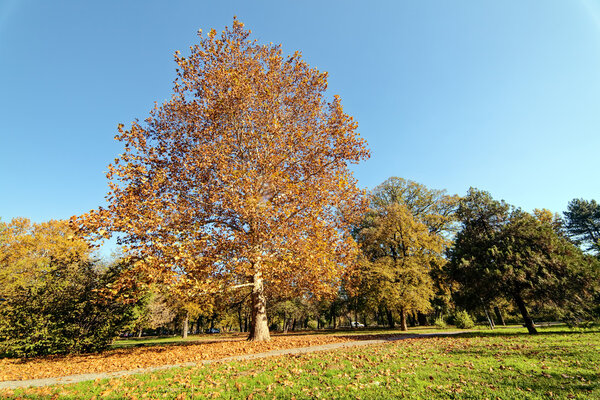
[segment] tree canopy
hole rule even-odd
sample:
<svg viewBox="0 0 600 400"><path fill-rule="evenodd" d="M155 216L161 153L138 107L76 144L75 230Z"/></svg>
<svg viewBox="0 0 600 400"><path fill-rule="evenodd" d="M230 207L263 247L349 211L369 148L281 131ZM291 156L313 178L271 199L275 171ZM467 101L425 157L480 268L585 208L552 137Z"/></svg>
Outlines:
<svg viewBox="0 0 600 400"><path fill-rule="evenodd" d="M47 222L33 223L28 218L15 218L8 222L0 222L0 298L11 296L14 292L23 288L27 289L42 284L51 271L51 262L58 263L67 263L72 260L89 261L91 250L87 242L75 236L67 221L52 220Z"/></svg>
<svg viewBox="0 0 600 400"><path fill-rule="evenodd" d="M594 200L589 201L582 199L573 199L568 205L568 210L564 212L566 233L577 243L584 246L586 250L592 251L600 257L600 205Z"/></svg>
<svg viewBox="0 0 600 400"><path fill-rule="evenodd" d="M371 206L361 222L355 229L354 235L360 246L362 255L361 264L354 277L355 283L361 293L379 306L386 308L388 313L397 312L400 316L402 329L406 329L406 315L410 312L424 312L430 308L430 301L435 292L431 271L439 268L444 264L443 256L445 248L449 242L443 235L451 229L457 197L446 195L444 191L428 189L423 185L396 177L392 177L374 189L370 196Z"/></svg>
<svg viewBox="0 0 600 400"><path fill-rule="evenodd" d="M82 230L105 238L116 232L122 233L120 242L139 258L138 267L150 271L153 276L185 283L193 288L215 288L214 283L241 284L248 282L253 285L253 340L268 340L263 281L280 290L317 293L330 290L344 266L353 261L356 249L347 226L362 209L361 193L347 165L369 157L365 142L356 131L357 123L343 111L339 96L326 101L327 74L309 66L298 52L285 57L279 45L259 45L235 18L232 28L226 28L219 36L213 29L206 36L199 32L199 43L191 47L189 57L176 52L177 74L171 99L153 109L143 124L135 120L127 131L121 124L116 139L125 143L125 151L109 167L108 207L92 211L76 221Z"/></svg>
<svg viewBox="0 0 600 400"><path fill-rule="evenodd" d="M514 301L522 315L530 333L537 333L526 303L547 307L551 306L563 311L576 309L583 311L591 306L589 302L594 292L598 271L598 263L556 232L551 219L546 222L510 206L503 201L496 201L488 193L471 188L468 194L460 201L457 214L462 226L450 251L447 269L450 276L461 285L456 293L463 301L463 305L475 306L501 296Z"/></svg>

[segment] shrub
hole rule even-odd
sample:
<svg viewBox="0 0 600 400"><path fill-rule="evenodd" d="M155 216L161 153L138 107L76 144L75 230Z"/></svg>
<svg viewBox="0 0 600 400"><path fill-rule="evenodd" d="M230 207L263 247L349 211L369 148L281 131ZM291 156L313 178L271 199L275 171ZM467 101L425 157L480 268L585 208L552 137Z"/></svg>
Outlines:
<svg viewBox="0 0 600 400"><path fill-rule="evenodd" d="M0 355L14 357L28 357L40 355L91 352L102 350L109 346L114 338L125 325L131 321L136 300L137 286L124 287L117 284L123 264L99 270L93 263L82 261L50 263L46 276L37 285L17 290L0 303Z"/></svg>
<svg viewBox="0 0 600 400"><path fill-rule="evenodd" d="M467 312L463 310L464 311L459 311L455 313L454 318L456 327L462 329L470 329L474 327L475 325L471 317Z"/></svg>
<svg viewBox="0 0 600 400"><path fill-rule="evenodd" d="M440 316L435 319L434 324L438 329L444 329L448 326L447 325L443 316Z"/></svg>

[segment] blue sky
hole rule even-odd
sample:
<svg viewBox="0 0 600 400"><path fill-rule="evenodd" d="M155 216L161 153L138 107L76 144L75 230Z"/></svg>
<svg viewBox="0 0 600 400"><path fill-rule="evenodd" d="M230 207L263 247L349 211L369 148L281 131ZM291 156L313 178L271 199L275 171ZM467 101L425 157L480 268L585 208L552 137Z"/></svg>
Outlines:
<svg viewBox="0 0 600 400"><path fill-rule="evenodd" d="M340 94L346 111L354 117L373 154L370 160L353 169L361 187L370 188L395 175L462 195L471 186L490 191L494 197L528 210L544 207L561 213L572 198L600 199L600 2L592 0L554 1L339 1L66 1L0 0L0 218L5 221L20 215L36 221L67 218L102 205L107 188L106 167L121 151L121 144L113 140L118 122L127 125L135 118L145 119L155 100L161 102L169 97L175 70L173 51L183 51L196 42L196 30L229 27L235 14L261 43L281 43L287 54L299 49L309 64L329 73L329 94Z"/></svg>

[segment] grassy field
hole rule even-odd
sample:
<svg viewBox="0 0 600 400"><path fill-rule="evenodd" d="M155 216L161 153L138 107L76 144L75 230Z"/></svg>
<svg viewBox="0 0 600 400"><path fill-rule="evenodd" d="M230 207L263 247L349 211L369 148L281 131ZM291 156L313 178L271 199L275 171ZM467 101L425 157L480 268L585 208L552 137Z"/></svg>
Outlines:
<svg viewBox="0 0 600 400"><path fill-rule="evenodd" d="M297 399L330 398L353 399L387 399L391 398L440 399L454 398L497 399L600 398L600 330L574 331L559 327L541 329L540 335L529 336L520 329L500 329L493 331L477 331L457 336L410 339L375 346L249 361L214 364L202 367L184 368L123 378L61 386L0 392L12 398L135 399L153 398L173 399L212 398Z"/></svg>
<svg viewBox="0 0 600 400"><path fill-rule="evenodd" d="M184 344L209 341L220 340L243 338L247 337L248 333L233 332L229 333L228 332L217 334L199 334L189 335L184 339L180 336L148 337L137 338L137 337L117 339L112 345L111 348L122 348L144 346L179 344ZM291 331L285 334L271 332L271 337L281 337L312 335L352 336L371 335L393 335L431 333L438 333L442 331L437 328L429 326L430 327L411 327L408 331L402 332L397 329L377 328L358 328L354 329L350 328L344 329L309 331ZM461 330L449 327L442 332L452 332ZM487 330L487 326L479 326L474 329Z"/></svg>

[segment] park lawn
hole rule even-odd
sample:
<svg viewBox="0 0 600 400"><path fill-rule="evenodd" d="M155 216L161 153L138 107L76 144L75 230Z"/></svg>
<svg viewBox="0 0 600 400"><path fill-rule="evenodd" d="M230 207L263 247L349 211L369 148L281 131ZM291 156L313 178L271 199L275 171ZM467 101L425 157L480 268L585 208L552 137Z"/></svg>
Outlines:
<svg viewBox="0 0 600 400"><path fill-rule="evenodd" d="M271 332L271 337L291 337L313 335L346 336L387 335L404 335L461 331L463 330L450 326L442 330L432 326L425 327L412 327L407 331L402 332L398 329L384 328L342 328L326 330L308 330L290 331L284 334L275 332ZM163 345L170 345L200 343L221 340L234 340L245 339L249 333L229 332L217 334L196 334L190 335L185 339L180 336L148 337L137 338L137 337L117 339L110 347L113 349L144 346ZM487 329L487 326L478 326L479 329Z"/></svg>
<svg viewBox="0 0 600 400"><path fill-rule="evenodd" d="M127 347L114 349L99 353L49 356L26 359L14 359L6 358L0 359L0 381L23 380L66 376L76 374L110 372L169 365L197 362L247 354L261 353L276 350L321 345L356 340L356 337L327 335L277 336L268 342L249 342L245 340L246 336L235 338L221 339L216 334L213 341L208 341L159 345L145 345L138 347Z"/></svg>
<svg viewBox="0 0 600 400"><path fill-rule="evenodd" d="M600 333L597 329L588 331L571 331L565 328L546 328L539 335L531 336L517 329L472 332L458 336L409 339L381 345L265 359L214 364L200 367L183 368L122 378L60 386L3 391L8 397L32 399L54 397L80 399L141 399L145 398L184 399L199 398L310 399L314 398L371 399L406 398L439 399L456 398L497 399L600 398Z"/></svg>

